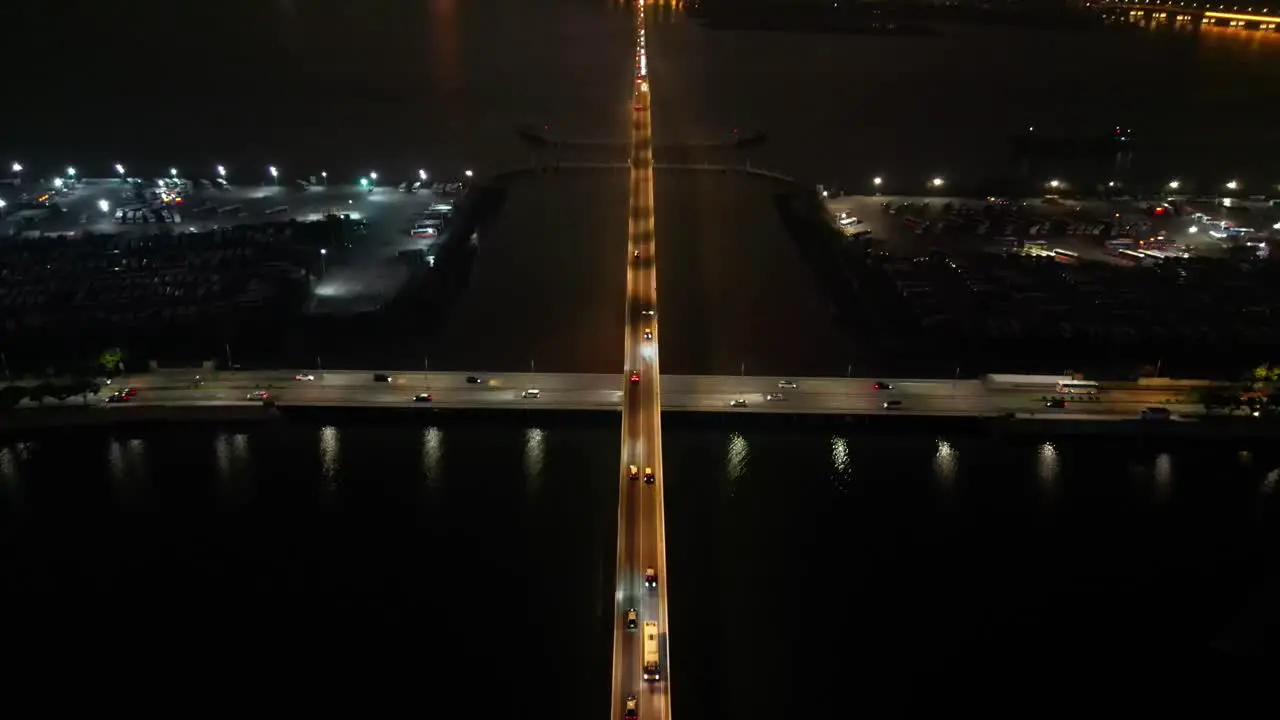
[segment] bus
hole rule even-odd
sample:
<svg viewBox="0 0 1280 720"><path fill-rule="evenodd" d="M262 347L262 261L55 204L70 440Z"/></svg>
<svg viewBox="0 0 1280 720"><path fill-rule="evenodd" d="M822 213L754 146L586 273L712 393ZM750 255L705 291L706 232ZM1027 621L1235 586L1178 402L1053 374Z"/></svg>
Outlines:
<svg viewBox="0 0 1280 720"><path fill-rule="evenodd" d="M646 621L643 626L644 640L644 679L648 681L660 681L659 637L657 621Z"/></svg>
<svg viewBox="0 0 1280 720"><path fill-rule="evenodd" d="M1064 380L1058 382L1054 391L1058 393L1071 394L1095 395L1100 392L1100 384L1094 381L1074 380Z"/></svg>

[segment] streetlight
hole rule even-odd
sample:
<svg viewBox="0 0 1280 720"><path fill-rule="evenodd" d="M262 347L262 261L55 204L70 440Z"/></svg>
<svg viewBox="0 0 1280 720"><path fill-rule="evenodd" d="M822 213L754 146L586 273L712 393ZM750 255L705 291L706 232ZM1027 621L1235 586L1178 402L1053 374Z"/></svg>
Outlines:
<svg viewBox="0 0 1280 720"><path fill-rule="evenodd" d="M1052 179L1047 182L1049 187L1053 189L1057 189L1061 186L1061 182L1056 179Z"/></svg>
<svg viewBox="0 0 1280 720"><path fill-rule="evenodd" d="M1180 186L1180 181L1176 179L1170 181L1167 185L1168 189L1177 190Z"/></svg>
<svg viewBox="0 0 1280 720"><path fill-rule="evenodd" d="M268 170L272 177L275 184L278 185L278 169L274 166L269 166Z"/></svg>
<svg viewBox="0 0 1280 720"><path fill-rule="evenodd" d="M220 177L225 178L227 173L225 166L221 165L216 165L216 171Z"/></svg>
<svg viewBox="0 0 1280 720"><path fill-rule="evenodd" d="M76 175L76 169L72 166L68 166L66 170L66 175L70 178L74 178Z"/></svg>
<svg viewBox="0 0 1280 720"><path fill-rule="evenodd" d="M370 189L370 185L368 177L361 177L359 181L360 187L363 189Z"/></svg>
<svg viewBox="0 0 1280 720"><path fill-rule="evenodd" d="M878 188L882 186L883 182L883 178L879 176L875 176L872 181L874 186Z"/></svg>
<svg viewBox="0 0 1280 720"><path fill-rule="evenodd" d="M320 250L320 254L322 265L322 277L327 274L327 270L325 258L328 249L322 248Z"/></svg>
<svg viewBox="0 0 1280 720"><path fill-rule="evenodd" d="M325 186L327 186L327 171L322 171L321 174L322 179Z"/></svg>
<svg viewBox="0 0 1280 720"><path fill-rule="evenodd" d="M18 162L12 162L11 168L12 172L17 176L17 180L20 185L21 182L21 174L23 170L23 166Z"/></svg>
<svg viewBox="0 0 1280 720"><path fill-rule="evenodd" d="M117 163L114 167L116 172L122 177L125 175L125 168L121 164Z"/></svg>
<svg viewBox="0 0 1280 720"><path fill-rule="evenodd" d="M473 171L469 169L468 169L464 171L464 173L465 177L470 178L474 177L473 176Z"/></svg>
<svg viewBox="0 0 1280 720"><path fill-rule="evenodd" d="M418 174L421 181L425 181L427 178L427 172L423 169L419 169Z"/></svg>
<svg viewBox="0 0 1280 720"><path fill-rule="evenodd" d="M178 171L175 167L171 167L169 171L172 178L173 176L175 179L178 175Z"/></svg>
<svg viewBox="0 0 1280 720"><path fill-rule="evenodd" d="M99 208L104 214L109 212L110 206L108 200L104 199L100 199L97 204Z"/></svg>
<svg viewBox="0 0 1280 720"><path fill-rule="evenodd" d="M53 182L54 188L62 188L64 183L64 179L60 177L56 177Z"/></svg>
<svg viewBox="0 0 1280 720"><path fill-rule="evenodd" d="M941 187L946 183L942 177L935 177L931 180L930 184L932 187L937 188Z"/></svg>
<svg viewBox="0 0 1280 720"><path fill-rule="evenodd" d="M369 174L370 179L376 183L376 181L378 177L378 175L376 171L371 171Z"/></svg>
<svg viewBox="0 0 1280 720"><path fill-rule="evenodd" d="M1238 181L1233 179L1229 181L1225 184L1226 188L1233 191L1238 189L1239 185Z"/></svg>

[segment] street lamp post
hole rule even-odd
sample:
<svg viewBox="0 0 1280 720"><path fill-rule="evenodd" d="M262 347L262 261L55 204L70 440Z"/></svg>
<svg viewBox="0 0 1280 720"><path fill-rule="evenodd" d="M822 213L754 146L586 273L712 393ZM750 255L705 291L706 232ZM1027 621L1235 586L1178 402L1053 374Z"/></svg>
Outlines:
<svg viewBox="0 0 1280 720"><path fill-rule="evenodd" d="M17 182L20 186L21 182L21 175L24 168L21 163L17 162L13 162L11 166L11 171L15 174Z"/></svg>
<svg viewBox="0 0 1280 720"><path fill-rule="evenodd" d="M114 167L115 171L119 175L121 180L124 180L125 173L125 169L122 164L117 163Z"/></svg>
<svg viewBox="0 0 1280 720"><path fill-rule="evenodd" d="M268 170L273 180L273 184L278 185L278 169L274 166L269 166Z"/></svg>
<svg viewBox="0 0 1280 720"><path fill-rule="evenodd" d="M326 259L327 249L321 247L320 251L320 255L322 266L322 277L328 274L327 273Z"/></svg>
<svg viewBox="0 0 1280 720"><path fill-rule="evenodd" d="M327 187L327 171L322 170L321 175L323 184Z"/></svg>
<svg viewBox="0 0 1280 720"><path fill-rule="evenodd" d="M883 184L883 179L881 176L877 176L872 179L872 183L875 188L879 189Z"/></svg>

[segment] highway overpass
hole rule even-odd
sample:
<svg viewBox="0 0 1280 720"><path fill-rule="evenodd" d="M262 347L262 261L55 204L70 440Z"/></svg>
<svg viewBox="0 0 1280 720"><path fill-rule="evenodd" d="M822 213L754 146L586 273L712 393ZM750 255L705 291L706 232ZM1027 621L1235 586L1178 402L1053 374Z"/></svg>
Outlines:
<svg viewBox="0 0 1280 720"><path fill-rule="evenodd" d="M374 382L375 371L301 371L314 380L294 380L297 370L216 372L204 375L196 385L194 371L161 371L118 378L97 397L89 396L90 405L102 405L109 391L130 386L139 392L125 405L194 406L216 404L253 404L248 395L263 390L280 406L386 407L411 406L464 409L522 410L590 410L622 413L629 385L626 374L598 374L419 372L383 371L391 382ZM1188 387L1144 387L1136 383L1104 383L1097 400L1070 400L1064 409L1047 409L1041 397L1055 395L1053 383L990 383L979 380L949 380L881 378L780 378L745 376L667 376L661 376L661 396L655 400L663 412L780 413L846 415L881 414L957 416L987 416L1028 413L1086 419L1135 419L1145 407L1163 405L1177 414L1201 413L1201 406L1185 402ZM656 373L657 322L648 322L655 340L629 348L627 366L639 368L645 381ZM84 404L79 397L60 402L46 399L44 406ZM889 399L902 401L900 407L886 410L882 404ZM877 380L893 384L893 390L876 390ZM431 402L414 401L419 393L430 393ZM530 389L540 390L538 398L521 397ZM778 387L782 380L794 380L795 388ZM730 407L735 400L746 400L745 407ZM640 332L645 321L628 323ZM467 377L478 377L481 383L468 383ZM36 407L29 400L19 407Z"/></svg>

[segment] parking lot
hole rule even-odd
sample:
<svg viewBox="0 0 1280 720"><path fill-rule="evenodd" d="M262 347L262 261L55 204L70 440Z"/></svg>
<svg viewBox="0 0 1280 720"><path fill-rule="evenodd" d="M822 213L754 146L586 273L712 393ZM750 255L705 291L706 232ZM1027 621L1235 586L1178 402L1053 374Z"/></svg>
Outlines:
<svg viewBox="0 0 1280 720"><path fill-rule="evenodd" d="M1232 247L1243 245L1249 238L1273 237L1280 212L1265 203L1235 203L1227 207L1205 200L1180 199L1168 204L1152 201L1040 198L978 200L958 197L846 196L826 199L827 207L837 219L844 217L849 231L866 232L879 248L900 254L923 254L935 249L950 253L1029 251L1036 254L1062 248L1080 259L1128 266L1142 264L1137 258L1117 252L1122 246L1137 250L1148 248L1161 253L1217 258L1226 257ZM1231 222L1242 232L1236 237L1215 236L1211 228L1194 217L1198 212ZM1132 247L1118 241L1133 239Z"/></svg>
<svg viewBox="0 0 1280 720"><path fill-rule="evenodd" d="M265 185L224 185L211 181L187 181L163 179L93 179L74 182L59 180L61 187L35 182L0 185L0 197L5 203L5 214L0 220L0 235L30 240L43 236L73 234L144 236L167 230L176 233L205 233L216 229L267 222L318 221L333 215L346 216L360 224L361 232L350 237L355 246L325 256L310 306L316 312L365 310L378 306L395 293L408 273L395 256L402 251L419 249L430 252L436 237L412 230L430 206L443 202L459 188L440 184L417 189L382 186L303 184L297 180ZM37 203L47 193L52 199Z"/></svg>
<svg viewBox="0 0 1280 720"><path fill-rule="evenodd" d="M833 257L850 306L849 321L862 338L876 339L887 362L927 375L950 372L1085 372L1111 377L1157 374L1180 376L1230 376L1259 359L1280 352L1280 337L1269 318L1280 312L1280 269L1267 259L1277 220L1274 210L1260 202L1241 208L1185 199L1152 203L1030 199L1016 200L874 196L827 199L833 221L850 236Z"/></svg>

